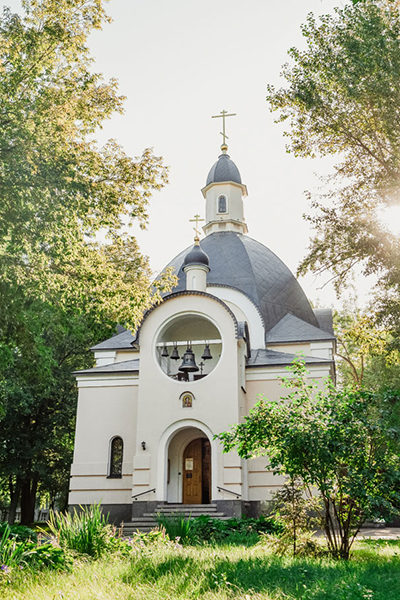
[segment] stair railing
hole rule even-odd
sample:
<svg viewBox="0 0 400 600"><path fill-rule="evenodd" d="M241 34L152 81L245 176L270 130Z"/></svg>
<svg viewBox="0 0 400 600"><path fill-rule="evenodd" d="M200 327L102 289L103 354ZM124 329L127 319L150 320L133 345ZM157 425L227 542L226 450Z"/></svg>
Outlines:
<svg viewBox="0 0 400 600"><path fill-rule="evenodd" d="M217 486L217 490L221 492L226 492L236 496L237 499L241 498L241 494L238 493L228 489L222 488L224 487Z"/></svg>
<svg viewBox="0 0 400 600"><path fill-rule="evenodd" d="M154 493L156 492L156 488L151 488L153 489L147 490L132 496L132 499L137 500L137 498L143 495L150 493Z"/></svg>

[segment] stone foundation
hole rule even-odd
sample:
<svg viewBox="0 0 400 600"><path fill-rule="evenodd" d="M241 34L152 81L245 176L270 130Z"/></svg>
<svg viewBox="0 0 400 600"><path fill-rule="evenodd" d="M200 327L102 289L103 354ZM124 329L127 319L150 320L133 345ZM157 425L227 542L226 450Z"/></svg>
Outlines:
<svg viewBox="0 0 400 600"><path fill-rule="evenodd" d="M260 501L229 500L214 500L213 503L217 505L217 511L225 513L226 516L234 518L249 517L254 518L258 518L261 514L261 505Z"/></svg>
<svg viewBox="0 0 400 600"><path fill-rule="evenodd" d="M132 504L101 504L100 506L102 513L109 516L109 522L118 526L123 522L130 522L132 517ZM73 512L74 508L79 514L83 507L88 507L91 505L69 505L69 512Z"/></svg>

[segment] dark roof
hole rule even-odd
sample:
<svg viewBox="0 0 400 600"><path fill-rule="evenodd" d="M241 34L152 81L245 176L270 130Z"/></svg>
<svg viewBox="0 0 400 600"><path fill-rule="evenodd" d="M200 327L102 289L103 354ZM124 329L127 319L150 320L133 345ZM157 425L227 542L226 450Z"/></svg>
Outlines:
<svg viewBox="0 0 400 600"><path fill-rule="evenodd" d="M222 153L218 158L218 159L212 167L207 177L206 186L210 185L211 183L222 182L235 182L239 184L242 183L240 174L238 169L234 162L231 160L229 155Z"/></svg>
<svg viewBox="0 0 400 600"><path fill-rule="evenodd" d="M246 367L281 366L287 366L291 364L294 359L298 358L298 355L266 349L260 349L256 350L252 350L250 357L247 361ZM312 357L307 356L302 358L306 364L331 364L333 361L324 358Z"/></svg>
<svg viewBox="0 0 400 600"><path fill-rule="evenodd" d="M200 243L201 247L208 255L210 262L210 272L207 277L208 285L219 285L237 289L247 295L257 307L262 317L267 333L289 312L309 324L318 327L318 322L308 300L299 284L287 266L270 250L260 243L247 236L233 232L215 232L204 238ZM167 265L174 268L178 278L178 284L172 292L183 291L186 285L186 276L183 270L183 261L189 249L185 249Z"/></svg>
<svg viewBox="0 0 400 600"><path fill-rule="evenodd" d="M128 330L124 330L122 327L123 331L122 332L92 347L91 350L95 351L100 350L119 350L128 349L132 350L132 343L136 337Z"/></svg>
<svg viewBox="0 0 400 600"><path fill-rule="evenodd" d="M139 372L139 359L134 359L132 360L124 361L96 367L84 370L76 371L73 373L78 375L85 374L118 373L122 373Z"/></svg>
<svg viewBox="0 0 400 600"><path fill-rule="evenodd" d="M334 339L334 335L325 331L320 328L310 324L289 313L288 313L266 334L266 343L271 343L298 342L330 340Z"/></svg>
<svg viewBox="0 0 400 600"><path fill-rule="evenodd" d="M198 244L195 244L185 257L184 260L184 266L191 265L199 265L209 266L209 258L207 255Z"/></svg>
<svg viewBox="0 0 400 600"><path fill-rule="evenodd" d="M318 321L319 325L321 329L330 333L334 336L332 309L314 309L314 313Z"/></svg>

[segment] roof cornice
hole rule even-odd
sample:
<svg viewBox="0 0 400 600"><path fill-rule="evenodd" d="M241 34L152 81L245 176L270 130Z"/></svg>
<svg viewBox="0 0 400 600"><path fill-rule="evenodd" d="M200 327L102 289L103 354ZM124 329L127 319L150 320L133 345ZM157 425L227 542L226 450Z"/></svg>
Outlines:
<svg viewBox="0 0 400 600"><path fill-rule="evenodd" d="M227 184L232 185L241 189L243 196L246 197L248 196L247 186L246 185L231 181L226 181L222 182L213 182L207 185L203 188L201 190L202 193L204 198L206 197L206 192L214 186L222 186Z"/></svg>

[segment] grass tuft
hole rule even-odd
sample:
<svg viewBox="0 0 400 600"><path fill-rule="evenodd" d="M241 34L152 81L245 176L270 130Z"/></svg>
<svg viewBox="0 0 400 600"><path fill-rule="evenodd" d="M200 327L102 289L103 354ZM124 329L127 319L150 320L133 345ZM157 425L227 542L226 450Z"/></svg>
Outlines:
<svg viewBox="0 0 400 600"><path fill-rule="evenodd" d="M88 507L80 507L79 513L76 509L71 513L61 514L63 513L52 512L48 521L49 531L55 538L60 546L96 558L102 555L107 548L109 540L111 536L111 527L108 523L108 517L103 514L99 505L95 505Z"/></svg>

